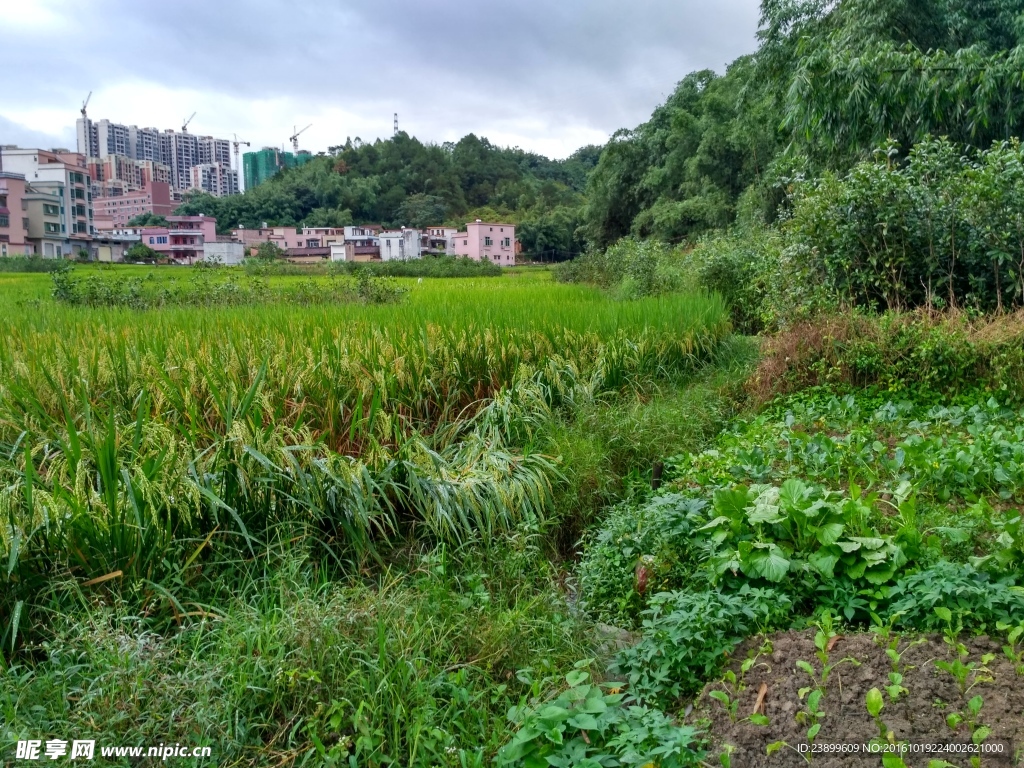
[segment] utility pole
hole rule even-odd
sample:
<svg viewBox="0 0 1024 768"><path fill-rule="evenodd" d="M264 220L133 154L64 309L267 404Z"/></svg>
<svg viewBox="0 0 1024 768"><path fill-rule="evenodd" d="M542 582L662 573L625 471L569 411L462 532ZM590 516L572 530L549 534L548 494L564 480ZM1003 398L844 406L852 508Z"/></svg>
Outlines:
<svg viewBox="0 0 1024 768"><path fill-rule="evenodd" d="M398 120L398 115L397 111L394 115L394 124L393 135L396 137L399 131Z"/></svg>

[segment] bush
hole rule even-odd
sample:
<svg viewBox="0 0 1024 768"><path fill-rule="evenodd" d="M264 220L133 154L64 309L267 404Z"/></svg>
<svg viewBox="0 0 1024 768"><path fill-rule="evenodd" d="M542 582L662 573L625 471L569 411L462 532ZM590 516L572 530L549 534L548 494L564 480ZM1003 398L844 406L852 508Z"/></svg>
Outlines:
<svg viewBox="0 0 1024 768"><path fill-rule="evenodd" d="M1015 590L1015 581L1010 577L995 578L968 565L942 561L927 569L901 579L891 590L888 614L899 625L919 631L934 632L947 630L947 622L940 614L942 608L950 611L954 628L960 623L966 630L994 633L999 623L1016 623L1024 614L1024 595Z"/></svg>
<svg viewBox="0 0 1024 768"><path fill-rule="evenodd" d="M499 751L496 760L498 766L531 768L542 766L597 768L601 766L656 765L662 768L679 768L702 765L703 754L695 728L678 725L661 711L641 706L628 706L622 693L604 692L610 687L591 683L587 672L578 669L566 676L568 688L555 699L533 708L515 706L509 716L520 727L511 742Z"/></svg>
<svg viewBox="0 0 1024 768"><path fill-rule="evenodd" d="M794 261L779 230L757 226L737 228L729 232L703 238L688 255L702 287L720 294L729 304L734 326L743 333L755 333L775 331L799 319L835 305L821 285L806 273L806 268Z"/></svg>
<svg viewBox="0 0 1024 768"><path fill-rule="evenodd" d="M9 256L0 258L0 272L19 273L40 273L56 271L63 268L65 263L62 258L50 259L45 259L37 255L28 256Z"/></svg>
<svg viewBox="0 0 1024 768"><path fill-rule="evenodd" d="M785 225L786 240L801 268L798 272L824 284L845 306L900 310L921 307L972 307L989 310L1024 306L1024 149L1017 140L999 143L980 153L942 139L927 139L914 146L905 160L900 159L897 143L891 141L877 149L872 160L860 163L843 176L828 173L815 181L796 184L791 218Z"/></svg>
<svg viewBox="0 0 1024 768"><path fill-rule="evenodd" d="M754 589L745 585L736 594L728 594L716 591L698 592L685 591L661 593L652 598L651 607L644 612L643 637L637 645L620 651L614 662L614 670L627 676L630 693L642 702L670 706L682 696L696 693L716 673L727 657L742 640L754 633L788 625L790 602L785 595L770 589Z"/></svg>
<svg viewBox="0 0 1024 768"><path fill-rule="evenodd" d="M822 317L797 323L766 341L761 362L746 387L755 400L763 403L777 396L817 385L881 386L891 390L918 388L947 396L981 387L1009 401L1019 401L1024 393L1024 314L984 319L961 313L941 315L922 312L911 314L890 313L877 318L861 314Z"/></svg>
<svg viewBox="0 0 1024 768"><path fill-rule="evenodd" d="M644 606L644 594L680 588L695 577L698 559L693 549L694 533L705 522L707 502L673 493L660 495L643 505L621 505L613 509L592 540L588 543L578 568L581 596L580 605L595 617L613 624L631 626L635 624ZM637 566L643 567L644 585L638 589Z"/></svg>
<svg viewBox="0 0 1024 768"><path fill-rule="evenodd" d="M554 272L555 279L561 282L575 282L590 283L613 291L620 299L631 299L683 290L691 282L685 268L686 262L665 244L651 240L639 240L631 236L622 239L604 251L590 251L569 262L564 262L556 266Z"/></svg>

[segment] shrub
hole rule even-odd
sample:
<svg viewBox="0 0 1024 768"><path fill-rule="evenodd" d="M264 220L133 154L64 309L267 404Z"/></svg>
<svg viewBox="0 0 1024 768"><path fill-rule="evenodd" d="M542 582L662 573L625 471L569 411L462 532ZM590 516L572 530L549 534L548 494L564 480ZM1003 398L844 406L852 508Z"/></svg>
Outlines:
<svg viewBox="0 0 1024 768"><path fill-rule="evenodd" d="M630 299L682 290L690 281L686 273L684 261L665 244L651 240L639 240L631 236L622 239L604 251L590 251L569 262L564 262L556 266L554 271L555 279L562 282L577 282L590 283L613 291L620 299Z"/></svg>
<svg viewBox="0 0 1024 768"><path fill-rule="evenodd" d="M798 273L827 286L846 306L899 310L920 307L975 307L986 310L1024 306L1024 149L1018 141L997 143L987 151L975 152L944 139L927 139L914 146L905 160L901 160L896 142L891 141L878 148L873 159L856 165L844 177L829 173L812 182L796 184L791 218L784 227L788 244L801 268Z"/></svg>
<svg viewBox="0 0 1024 768"><path fill-rule="evenodd" d="M995 578L968 565L942 561L931 567L899 580L890 593L889 617L896 619L898 624L919 631L944 631L948 625L936 609L950 610L954 627L961 622L964 629L980 632L995 632L999 622L1016 623L1024 613L1024 595L1014 588L1015 581L1010 577Z"/></svg>
<svg viewBox="0 0 1024 768"><path fill-rule="evenodd" d="M738 643L753 633L787 625L790 602L785 595L771 589L755 589L745 585L736 594L728 594L716 591L698 592L685 591L661 593L652 598L650 608L644 612L642 640L634 646L620 651L614 662L614 670L627 676L630 693L642 702L669 706L684 695L696 693L719 668Z"/></svg>
<svg viewBox="0 0 1024 768"><path fill-rule="evenodd" d="M678 725L660 710L627 704L624 694L610 692L616 688L591 682L587 672L577 669L566 676L568 688L555 699L533 707L513 707L509 718L520 727L512 741L498 752L496 762L498 766L533 768L537 766L596 768L600 766L655 765L665 768L679 768L702 765L703 752L695 728Z"/></svg>
<svg viewBox="0 0 1024 768"><path fill-rule="evenodd" d="M891 390L918 388L948 396L981 387L1010 400L1019 400L1024 392L1024 314L978 319L964 313L939 315L923 312L908 314L887 314L877 318L861 314L822 317L797 323L766 341L761 362L746 387L755 400L763 403L777 396L818 385L882 386Z"/></svg>
<svg viewBox="0 0 1024 768"><path fill-rule="evenodd" d="M614 508L586 548L578 569L582 607L595 617L613 624L631 626L635 624L644 606L644 592L654 593L679 588L695 577L697 557L693 549L694 533L705 521L706 502L672 493L657 496L642 506L625 504ZM638 590L637 565L643 565L645 585Z"/></svg>

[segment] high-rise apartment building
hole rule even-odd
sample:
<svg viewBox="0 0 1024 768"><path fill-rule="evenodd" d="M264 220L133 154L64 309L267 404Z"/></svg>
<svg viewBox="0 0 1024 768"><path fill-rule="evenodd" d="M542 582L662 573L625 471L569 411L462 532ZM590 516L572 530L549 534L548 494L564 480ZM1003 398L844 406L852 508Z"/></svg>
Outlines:
<svg viewBox="0 0 1024 768"><path fill-rule="evenodd" d="M174 131L123 125L106 120L93 121L87 118L79 118L77 122L78 152L89 158L104 159L115 156L131 161L152 163L153 176L161 176L155 169L160 165L168 167L168 180L176 190L186 190L192 187L191 168L197 165L221 165L229 188L231 173L231 144L229 140ZM121 188L109 182L124 180L118 174L94 178L101 190ZM139 189L142 185L125 180L131 190Z"/></svg>
<svg viewBox="0 0 1024 768"><path fill-rule="evenodd" d="M128 157L134 157L131 145L129 127L111 122L105 119L95 123L99 153L99 157L106 157L112 155L118 155Z"/></svg>
<svg viewBox="0 0 1024 768"><path fill-rule="evenodd" d="M306 163L312 157L308 152L300 151L297 156L289 152L285 152L272 147L265 147L261 150L256 152L248 152L243 155L243 162L245 189L250 190L267 180L283 169L300 166Z"/></svg>
<svg viewBox="0 0 1024 768"><path fill-rule="evenodd" d="M194 165L190 170L190 188L202 190L216 197L220 197L239 193L237 172L218 163Z"/></svg>
<svg viewBox="0 0 1024 768"><path fill-rule="evenodd" d="M133 125L129 127L130 156L136 160L156 162L166 164L161 144L160 131L155 128L139 128Z"/></svg>

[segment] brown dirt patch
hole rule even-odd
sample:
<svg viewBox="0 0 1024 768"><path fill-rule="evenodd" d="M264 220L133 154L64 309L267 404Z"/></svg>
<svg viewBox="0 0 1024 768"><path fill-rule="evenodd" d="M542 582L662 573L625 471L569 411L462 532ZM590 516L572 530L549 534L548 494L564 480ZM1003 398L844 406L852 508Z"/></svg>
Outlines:
<svg viewBox="0 0 1024 768"><path fill-rule="evenodd" d="M985 699L978 721L992 729L987 742L1008 741L1016 750L1024 750L1024 679L1017 677L1000 644L983 636L964 642L970 653L968 661L979 661L986 652L997 655L988 665L993 682L982 682L963 696L952 675L936 667L935 661L953 661L957 656L941 638L901 637L903 685L909 692L892 703L885 691L892 665L883 645L870 634L854 634L837 638L829 658L830 665L849 656L857 661L838 664L830 674L819 708L825 712L815 744L865 744L879 737L879 729L865 708L866 695L872 687L883 690L885 705L880 717L897 740L925 743L971 742L971 731L965 722L955 732L946 723L947 714L967 711L967 699L980 694ZM698 699L688 720L710 719L714 747L709 765L719 765L718 756L728 744L736 748L732 755L733 768L759 768L813 765L817 768L880 767L881 755L814 753L810 764L792 749L784 748L768 757L767 745L783 740L795 748L807 742L808 723L798 722L798 713L806 709L807 696L801 701L798 690L812 684L808 675L795 666L799 660L810 662L819 676L822 667L815 655L814 631L792 632L771 635L772 652L762 654L740 682L738 693L723 683L709 685ZM729 667L739 679L741 663L752 653L756 653L764 638L751 639L737 650ZM739 701L737 722L732 721L722 704L708 696L711 690L724 690ZM766 688L761 712L771 720L768 726L756 726L746 719L753 711L763 684ZM1018 756L995 757L985 755L980 765L1000 768L1020 765ZM930 758L919 754L903 756L909 768L927 768ZM942 758L959 767L971 765L968 758L945 754ZM911 645L917 638L925 641Z"/></svg>

